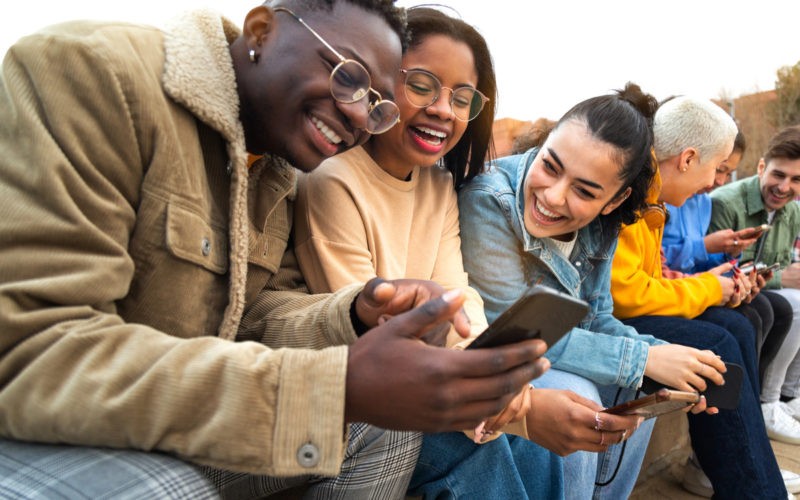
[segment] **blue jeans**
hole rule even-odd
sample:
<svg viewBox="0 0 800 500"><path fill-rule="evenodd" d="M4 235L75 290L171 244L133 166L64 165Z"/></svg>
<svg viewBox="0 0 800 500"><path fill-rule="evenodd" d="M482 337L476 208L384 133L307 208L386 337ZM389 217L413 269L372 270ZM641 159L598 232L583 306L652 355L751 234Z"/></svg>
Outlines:
<svg viewBox="0 0 800 500"><path fill-rule="evenodd" d="M633 435L622 445L611 446L606 452L600 453L580 451L564 457L565 498L578 500L607 498L614 500L629 497L635 485L652 431L656 419L650 419L643 422ZM605 407L609 407L635 398L637 391L616 386L598 386L593 382L583 377L568 372L551 369L534 381L535 387L570 390ZM604 485L599 487L596 483Z"/></svg>
<svg viewBox="0 0 800 500"><path fill-rule="evenodd" d="M421 453L408 490L409 495L438 500L475 498L500 499L550 499L563 497L564 484L561 457L521 437L505 434L494 440L478 446L461 432L425 434Z"/></svg>
<svg viewBox="0 0 800 500"><path fill-rule="evenodd" d="M787 494L778 465L766 433L758 396L758 377L753 328L745 317L727 308L711 307L704 314L692 320L677 317L645 316L623 321L644 334L649 334L669 342L713 351L725 361L743 365L745 372L738 408L734 410L722 410L716 415L701 414L688 416L691 442L701 466L713 485L716 498L757 499L787 499Z"/></svg>

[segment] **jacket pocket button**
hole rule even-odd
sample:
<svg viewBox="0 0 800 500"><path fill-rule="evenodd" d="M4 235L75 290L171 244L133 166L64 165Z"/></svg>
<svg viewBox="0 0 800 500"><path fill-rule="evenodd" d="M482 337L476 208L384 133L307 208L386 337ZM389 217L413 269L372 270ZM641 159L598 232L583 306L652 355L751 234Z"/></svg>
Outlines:
<svg viewBox="0 0 800 500"><path fill-rule="evenodd" d="M298 462L302 467L309 468L316 466L319 462L320 458L320 454L318 448L314 444L308 443L300 447L297 453L297 458Z"/></svg>
<svg viewBox="0 0 800 500"><path fill-rule="evenodd" d="M210 242L208 238L203 238L201 244L201 251L203 256L208 256L211 252L211 246Z"/></svg>

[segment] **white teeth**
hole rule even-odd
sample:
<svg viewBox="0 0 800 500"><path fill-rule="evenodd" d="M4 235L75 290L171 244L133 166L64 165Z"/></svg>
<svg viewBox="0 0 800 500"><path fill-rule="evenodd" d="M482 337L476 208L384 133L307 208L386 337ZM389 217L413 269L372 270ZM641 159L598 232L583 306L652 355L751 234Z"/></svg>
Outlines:
<svg viewBox="0 0 800 500"><path fill-rule="evenodd" d="M789 193L783 194L775 190L772 191L773 196L777 197L778 198L785 198L790 196L791 192Z"/></svg>
<svg viewBox="0 0 800 500"><path fill-rule="evenodd" d="M554 213L548 210L540 203L538 199L537 199L536 203L536 207L539 212L546 216L550 218L557 218L561 217L558 213Z"/></svg>
<svg viewBox="0 0 800 500"><path fill-rule="evenodd" d="M443 139L447 137L447 134L443 132L435 130L425 127L417 127L417 129L423 132L436 137Z"/></svg>
<svg viewBox="0 0 800 500"><path fill-rule="evenodd" d="M339 136L319 119L312 116L311 120L320 132L333 144L339 144L342 140L340 136Z"/></svg>

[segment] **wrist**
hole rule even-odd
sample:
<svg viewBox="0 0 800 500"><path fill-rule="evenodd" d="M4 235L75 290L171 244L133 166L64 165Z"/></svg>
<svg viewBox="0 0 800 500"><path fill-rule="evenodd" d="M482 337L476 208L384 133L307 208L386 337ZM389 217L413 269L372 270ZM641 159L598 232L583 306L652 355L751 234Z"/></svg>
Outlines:
<svg viewBox="0 0 800 500"><path fill-rule="evenodd" d="M350 310L350 320L356 335L359 337L366 333L370 328L370 327L363 322L360 318L357 313L357 307L356 307L359 295L356 296L351 303Z"/></svg>

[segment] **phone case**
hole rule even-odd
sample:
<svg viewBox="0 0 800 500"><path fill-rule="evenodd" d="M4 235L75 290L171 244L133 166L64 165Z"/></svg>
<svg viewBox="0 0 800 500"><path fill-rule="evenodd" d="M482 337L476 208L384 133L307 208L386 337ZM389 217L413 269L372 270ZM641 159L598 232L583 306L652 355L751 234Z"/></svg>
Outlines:
<svg viewBox="0 0 800 500"><path fill-rule="evenodd" d="M617 415L638 415L647 419L656 417L660 415L685 408L699 402L701 394L693 392L675 391L663 388L656 392L638 399L632 400L604 410L604 412Z"/></svg>
<svg viewBox="0 0 800 500"><path fill-rule="evenodd" d="M744 374L743 369L740 365L732 363L725 363L727 371L724 375L725 385L718 385L706 378L707 386L705 391L701 394L705 396L709 407L716 407L722 409L733 409L737 408Z"/></svg>
<svg viewBox="0 0 800 500"><path fill-rule="evenodd" d="M466 348L478 348L493 347L535 338L542 338L550 347L585 317L589 309L586 302L543 285L534 285L528 292L505 311Z"/></svg>

